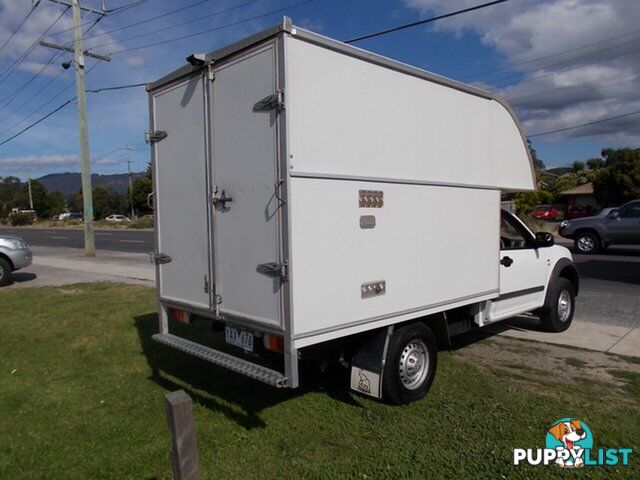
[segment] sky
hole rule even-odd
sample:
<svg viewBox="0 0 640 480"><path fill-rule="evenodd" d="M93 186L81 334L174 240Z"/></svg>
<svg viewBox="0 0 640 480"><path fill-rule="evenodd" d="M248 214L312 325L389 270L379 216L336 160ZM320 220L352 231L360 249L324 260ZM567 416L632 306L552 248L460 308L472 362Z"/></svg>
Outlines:
<svg viewBox="0 0 640 480"><path fill-rule="evenodd" d="M507 99L516 111L528 136L640 111L640 3L636 0L512 0L483 9L359 42L357 46L450 78L483 87ZM183 65L190 53L211 51L277 23L285 15L292 17L294 25L343 40L486 2L480 0L106 0L106 9L115 10L93 25L96 14L84 13L85 47L96 53L112 55L109 62L87 59L86 89L93 89L153 81ZM17 28L32 7L32 0L0 0L0 143L75 96L74 68L61 68L72 56L41 46L30 47L50 28L45 37L50 42L71 45L71 12L52 0L42 0L16 33ZM105 174L127 172L125 147L130 146L133 171L144 171L150 155L143 136L148 127L148 100L144 87L87 94L92 172ZM23 178L79 170L76 104L72 102L39 124L0 147L0 177L14 175ZM634 115L532 139L539 156L549 167L570 165L574 161L597 157L604 147L640 146L640 115ZM82 6L100 8L100 0L82 0ZM189 39L168 41L189 34Z"/></svg>

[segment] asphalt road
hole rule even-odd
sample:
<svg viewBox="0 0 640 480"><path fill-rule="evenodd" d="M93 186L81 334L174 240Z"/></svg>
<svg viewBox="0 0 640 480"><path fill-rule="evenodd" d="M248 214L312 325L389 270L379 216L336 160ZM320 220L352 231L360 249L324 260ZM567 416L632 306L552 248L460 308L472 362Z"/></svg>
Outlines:
<svg viewBox="0 0 640 480"><path fill-rule="evenodd" d="M10 228L0 227L0 234L7 234L20 236L30 245L55 247L84 248L84 233L83 229L61 228L57 229L51 228L44 229L34 228ZM100 250L145 253L154 251L154 232L147 230L112 230L95 230L96 249Z"/></svg>

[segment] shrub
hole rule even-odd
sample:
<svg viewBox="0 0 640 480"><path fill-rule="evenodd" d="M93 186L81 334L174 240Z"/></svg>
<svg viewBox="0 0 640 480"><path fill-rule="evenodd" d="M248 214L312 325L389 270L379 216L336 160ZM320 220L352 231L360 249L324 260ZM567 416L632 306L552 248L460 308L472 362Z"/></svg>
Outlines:
<svg viewBox="0 0 640 480"><path fill-rule="evenodd" d="M135 221L129 223L126 227L133 229L137 229L154 228L154 220L152 216L144 216Z"/></svg>
<svg viewBox="0 0 640 480"><path fill-rule="evenodd" d="M34 219L32 215L21 213L16 213L11 215L9 219L12 226L20 226L29 225L33 223Z"/></svg>

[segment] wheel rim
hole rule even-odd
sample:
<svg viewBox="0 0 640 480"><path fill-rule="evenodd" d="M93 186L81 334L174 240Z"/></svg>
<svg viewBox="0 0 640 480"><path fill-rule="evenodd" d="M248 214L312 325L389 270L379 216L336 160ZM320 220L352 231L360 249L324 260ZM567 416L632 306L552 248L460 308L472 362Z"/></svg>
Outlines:
<svg viewBox="0 0 640 480"><path fill-rule="evenodd" d="M425 381L429 367L429 357L427 348L424 342L419 339L415 339L405 346L400 356L399 369L400 379L404 387L410 390L416 389Z"/></svg>
<svg viewBox="0 0 640 480"><path fill-rule="evenodd" d="M595 240L593 237L589 236L583 236L579 238L578 243L578 248L580 251L587 252L592 251L595 247Z"/></svg>
<svg viewBox="0 0 640 480"><path fill-rule="evenodd" d="M557 304L558 317L560 321L565 322L568 320L571 310L571 298L569 292L563 290L560 294L558 298L558 306Z"/></svg>

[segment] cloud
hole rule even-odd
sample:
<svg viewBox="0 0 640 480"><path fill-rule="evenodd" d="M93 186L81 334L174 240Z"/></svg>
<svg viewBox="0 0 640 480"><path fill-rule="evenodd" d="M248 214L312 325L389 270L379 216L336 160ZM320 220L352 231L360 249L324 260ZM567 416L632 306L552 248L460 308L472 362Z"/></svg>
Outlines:
<svg viewBox="0 0 640 480"><path fill-rule="evenodd" d="M479 80L510 101L517 111L528 135L599 120L640 109L640 97L636 93L640 88L640 30L637 21L640 16L640 3L635 0L593 0L588 2L575 0L520 0L497 5L434 23L430 28L459 35L465 32L474 32L486 46L491 47L505 58L505 66L514 66L501 71L475 75L464 80ZM587 137L633 144L640 142L640 115L544 137L551 140L572 137ZM464 8L477 4L477 0L452 0L445 2L434 0L405 0L406 5L418 10L424 15L439 14Z"/></svg>

